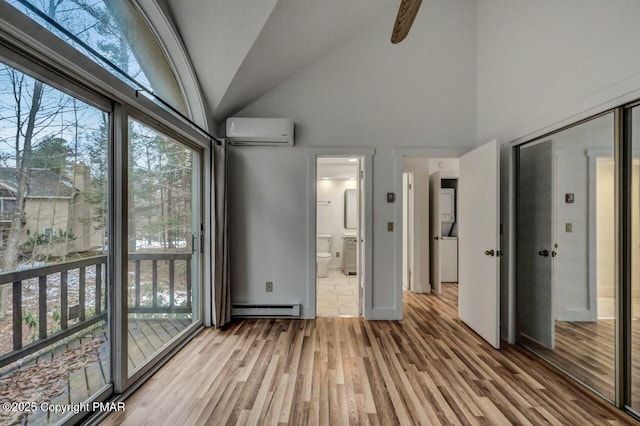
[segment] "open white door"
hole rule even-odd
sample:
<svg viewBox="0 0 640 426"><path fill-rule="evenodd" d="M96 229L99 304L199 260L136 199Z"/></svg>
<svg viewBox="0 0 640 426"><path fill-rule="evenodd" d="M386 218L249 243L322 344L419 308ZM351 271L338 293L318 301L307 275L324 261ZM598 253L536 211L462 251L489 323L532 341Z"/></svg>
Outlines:
<svg viewBox="0 0 640 426"><path fill-rule="evenodd" d="M442 177L440 171L430 175L429 179L430 187L429 195L430 207L430 238L431 248L430 253L431 261L430 260L431 285L435 294L441 293L441 267L440 250L441 228L440 193Z"/></svg>
<svg viewBox="0 0 640 426"><path fill-rule="evenodd" d="M460 158L458 211L459 225L459 316L465 323L484 339L496 348L500 347L500 319L499 254L499 149L496 139L467 153Z"/></svg>

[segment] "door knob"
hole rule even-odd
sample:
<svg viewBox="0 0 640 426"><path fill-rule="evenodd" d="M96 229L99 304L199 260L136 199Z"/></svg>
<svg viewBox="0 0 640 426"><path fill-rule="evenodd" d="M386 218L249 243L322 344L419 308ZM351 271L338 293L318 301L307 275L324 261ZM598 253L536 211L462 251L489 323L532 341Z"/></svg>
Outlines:
<svg viewBox="0 0 640 426"><path fill-rule="evenodd" d="M434 240L439 240L439 238L440 237L436 236L435 235Z"/></svg>
<svg viewBox="0 0 640 426"><path fill-rule="evenodd" d="M546 250L542 250L538 252L538 255L544 257L548 257L549 255L549 251L545 249Z"/></svg>
<svg viewBox="0 0 640 426"><path fill-rule="evenodd" d="M552 257L556 257L557 253L556 251L552 251L551 254Z"/></svg>
<svg viewBox="0 0 640 426"><path fill-rule="evenodd" d="M495 253L493 249L489 250L487 250L485 251L485 255L490 256L494 256Z"/></svg>

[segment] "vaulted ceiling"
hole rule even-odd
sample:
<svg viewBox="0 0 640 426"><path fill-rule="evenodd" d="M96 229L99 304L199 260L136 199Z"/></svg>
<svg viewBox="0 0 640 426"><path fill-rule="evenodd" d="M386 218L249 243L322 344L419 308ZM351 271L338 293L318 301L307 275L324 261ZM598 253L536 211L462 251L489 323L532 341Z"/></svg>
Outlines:
<svg viewBox="0 0 640 426"><path fill-rule="evenodd" d="M372 25L386 25L391 33L399 0L189 0L164 0L161 4L179 32L193 64L203 92L206 108L213 119L219 121L233 114L334 48Z"/></svg>

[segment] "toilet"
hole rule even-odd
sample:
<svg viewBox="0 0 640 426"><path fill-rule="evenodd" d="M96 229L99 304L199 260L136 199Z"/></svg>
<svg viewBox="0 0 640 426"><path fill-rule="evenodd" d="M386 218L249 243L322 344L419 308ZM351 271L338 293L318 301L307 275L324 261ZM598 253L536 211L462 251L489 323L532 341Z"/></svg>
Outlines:
<svg viewBox="0 0 640 426"><path fill-rule="evenodd" d="M332 258L331 251L332 234L317 234L316 241L316 252L317 274L317 278L323 278L328 276L329 264Z"/></svg>

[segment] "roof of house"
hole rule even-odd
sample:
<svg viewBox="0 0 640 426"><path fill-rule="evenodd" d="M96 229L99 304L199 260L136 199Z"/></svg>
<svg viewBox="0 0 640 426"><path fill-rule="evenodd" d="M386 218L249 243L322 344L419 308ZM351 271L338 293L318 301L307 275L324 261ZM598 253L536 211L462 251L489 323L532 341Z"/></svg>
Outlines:
<svg viewBox="0 0 640 426"><path fill-rule="evenodd" d="M35 168L30 170L28 185L29 188L28 197L61 198L59 197L70 198L78 189L74 187L71 181L67 178L50 169L40 168ZM5 186L10 190L15 191L18 179L18 170L14 168L0 168L0 185Z"/></svg>

